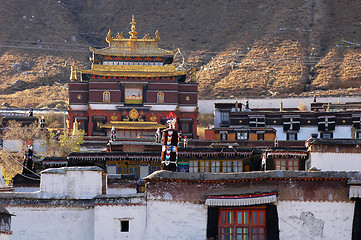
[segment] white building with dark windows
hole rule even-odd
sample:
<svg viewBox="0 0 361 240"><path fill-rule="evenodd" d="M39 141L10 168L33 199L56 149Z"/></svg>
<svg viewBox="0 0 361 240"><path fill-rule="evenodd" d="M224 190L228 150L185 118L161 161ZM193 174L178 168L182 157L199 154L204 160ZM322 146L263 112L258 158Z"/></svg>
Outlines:
<svg viewBox="0 0 361 240"><path fill-rule="evenodd" d="M268 129L274 129L277 139L281 141L295 141L299 140L304 141L310 138L333 139L331 138L342 139L352 139L361 137L361 129L360 125L361 117L361 103L332 104L315 102L311 104L311 111L301 111L296 108L283 108L282 106L278 109L271 108L261 109L254 109L245 107L240 103L215 103L215 109L214 133L215 139L226 140L252 140L248 137L252 133L252 128L257 128L258 133L263 132L261 128Z"/></svg>
<svg viewBox="0 0 361 240"><path fill-rule="evenodd" d="M48 169L42 172L41 177L40 191L23 193L17 192L0 192L0 207L4 208L7 222L11 213L11 232L7 223L3 228L11 239L23 240L32 239L50 239L54 240L73 239L83 240L120 239L148 240L157 239L243 239L301 240L308 239L360 239L361 235L361 173L354 171L331 171L327 172L283 171L249 172L224 174L157 171L145 178L146 193L129 192L130 183L128 178L124 183L113 178L110 180L99 167L67 167L55 169Z"/></svg>

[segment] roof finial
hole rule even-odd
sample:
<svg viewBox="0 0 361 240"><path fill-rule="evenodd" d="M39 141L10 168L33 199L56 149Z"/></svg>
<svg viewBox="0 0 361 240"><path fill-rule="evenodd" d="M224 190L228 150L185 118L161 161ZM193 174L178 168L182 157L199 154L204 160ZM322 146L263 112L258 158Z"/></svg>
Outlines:
<svg viewBox="0 0 361 240"><path fill-rule="evenodd" d="M109 44L112 39L111 35L112 33L110 28L106 37L106 43L107 41Z"/></svg>
<svg viewBox="0 0 361 240"><path fill-rule="evenodd" d="M160 42L160 37L159 32L157 29L155 33L155 38L156 42Z"/></svg>
<svg viewBox="0 0 361 240"><path fill-rule="evenodd" d="M76 67L74 63L74 61L71 67L71 73L70 80L72 81L76 81L77 80Z"/></svg>
<svg viewBox="0 0 361 240"><path fill-rule="evenodd" d="M131 31L129 32L130 36L131 34L130 39L137 39L137 35L136 37L137 34L135 24L136 26L135 18L134 20L134 15L132 15L132 22L130 23L131 25Z"/></svg>

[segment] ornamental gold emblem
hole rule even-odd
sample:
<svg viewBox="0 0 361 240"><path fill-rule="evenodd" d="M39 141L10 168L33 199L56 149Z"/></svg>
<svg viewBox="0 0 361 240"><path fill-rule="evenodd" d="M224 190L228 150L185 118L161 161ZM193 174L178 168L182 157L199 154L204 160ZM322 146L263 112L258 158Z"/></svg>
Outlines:
<svg viewBox="0 0 361 240"><path fill-rule="evenodd" d="M139 112L134 108L129 112L129 116L132 120L136 120L139 116Z"/></svg>
<svg viewBox="0 0 361 240"><path fill-rule="evenodd" d="M111 115L111 120L114 121L118 120L117 119L117 115L116 117L115 112L112 117Z"/></svg>
<svg viewBox="0 0 361 240"><path fill-rule="evenodd" d="M156 115L152 114L150 118L150 121L153 122L157 122L157 119Z"/></svg>

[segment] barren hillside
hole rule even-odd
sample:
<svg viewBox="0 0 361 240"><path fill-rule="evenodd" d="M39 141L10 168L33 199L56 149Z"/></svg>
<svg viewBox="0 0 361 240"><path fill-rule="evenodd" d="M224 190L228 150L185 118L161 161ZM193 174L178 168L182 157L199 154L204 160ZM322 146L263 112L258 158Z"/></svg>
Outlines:
<svg viewBox="0 0 361 240"><path fill-rule="evenodd" d="M219 97L233 97L313 95L349 95L360 94L361 70L361 21L361 1L339 0L307 0L303 1L281 0L270 1L264 0L218 0L210 1L186 0L182 1L160 0L147 1L141 0L128 1L94 0L37 0L3 1L0 11L0 75L0 104L6 102L12 106L25 107L30 105L39 106L64 106L58 102L67 100L66 82L69 78L69 65L73 62L82 68L90 68L88 46L99 47L106 46L105 37L109 27L114 32L129 32L131 15L134 14L137 22L137 30L140 36L159 30L162 42L161 47L167 49L180 48L183 56L188 63L197 66L200 96L204 98Z"/></svg>

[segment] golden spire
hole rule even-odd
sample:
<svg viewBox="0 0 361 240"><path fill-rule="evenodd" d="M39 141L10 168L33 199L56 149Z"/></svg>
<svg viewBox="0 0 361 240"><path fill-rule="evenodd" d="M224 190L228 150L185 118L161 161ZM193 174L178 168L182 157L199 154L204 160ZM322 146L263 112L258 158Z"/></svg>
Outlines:
<svg viewBox="0 0 361 240"><path fill-rule="evenodd" d="M110 28L106 37L106 40L109 44L112 39L111 34L111 30Z"/></svg>
<svg viewBox="0 0 361 240"><path fill-rule="evenodd" d="M74 61L71 67L71 73L70 80L72 81L76 81L77 80L76 67L74 64Z"/></svg>
<svg viewBox="0 0 361 240"><path fill-rule="evenodd" d="M158 42L160 41L159 31L157 30L155 33L155 41Z"/></svg>
<svg viewBox="0 0 361 240"><path fill-rule="evenodd" d="M136 26L135 18L134 20L134 15L132 15L132 22L130 23L131 25L131 31L129 32L130 36L131 34L130 39L137 39L137 35L136 37L137 34L135 24Z"/></svg>

